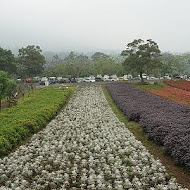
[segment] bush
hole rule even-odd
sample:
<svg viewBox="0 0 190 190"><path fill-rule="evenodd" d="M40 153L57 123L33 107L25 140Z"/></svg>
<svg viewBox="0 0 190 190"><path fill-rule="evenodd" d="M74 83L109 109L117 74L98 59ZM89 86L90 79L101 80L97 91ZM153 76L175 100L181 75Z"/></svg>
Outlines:
<svg viewBox="0 0 190 190"><path fill-rule="evenodd" d="M18 105L13 107L2 110L0 114L1 121L0 124L0 156L8 154L10 150L22 142L23 140L42 129L57 113L66 103L73 91L73 89L60 89L47 87L49 88L42 88L44 89L37 90L21 99L18 103Z"/></svg>
<svg viewBox="0 0 190 190"><path fill-rule="evenodd" d="M130 120L138 121L151 140L152 138L155 142L164 146L166 153L171 155L175 159L178 164L183 165L190 169L190 148L189 150L190 142L190 107L174 103L151 94L145 91L134 88L130 84L126 83L110 83L112 84L107 84L107 88L111 95L114 101L127 117Z"/></svg>

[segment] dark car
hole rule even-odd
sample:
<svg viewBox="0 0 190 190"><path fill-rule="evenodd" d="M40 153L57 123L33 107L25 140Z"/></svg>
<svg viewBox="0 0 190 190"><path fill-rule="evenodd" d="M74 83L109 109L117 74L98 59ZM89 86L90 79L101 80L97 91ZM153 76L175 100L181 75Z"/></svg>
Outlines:
<svg viewBox="0 0 190 190"><path fill-rule="evenodd" d="M99 77L95 77L95 81L97 82L101 82L104 81L103 78Z"/></svg>
<svg viewBox="0 0 190 190"><path fill-rule="evenodd" d="M182 77L180 76L176 76L173 78L178 79L182 79Z"/></svg>
<svg viewBox="0 0 190 190"><path fill-rule="evenodd" d="M71 81L67 78L63 78L59 80L58 83L69 83Z"/></svg>
<svg viewBox="0 0 190 190"><path fill-rule="evenodd" d="M41 81L43 80L39 81L39 85L45 85L45 81Z"/></svg>
<svg viewBox="0 0 190 190"><path fill-rule="evenodd" d="M72 83L76 83L77 82L75 78L71 78L70 81Z"/></svg>

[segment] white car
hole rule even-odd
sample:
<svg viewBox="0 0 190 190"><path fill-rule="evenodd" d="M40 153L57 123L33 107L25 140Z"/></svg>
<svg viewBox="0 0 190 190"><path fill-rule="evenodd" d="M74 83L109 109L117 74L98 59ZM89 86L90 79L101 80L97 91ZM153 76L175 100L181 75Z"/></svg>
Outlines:
<svg viewBox="0 0 190 190"><path fill-rule="evenodd" d="M118 78L111 78L110 81L118 81Z"/></svg>
<svg viewBox="0 0 190 190"><path fill-rule="evenodd" d="M108 75L104 75L103 80L106 81L110 81L110 80Z"/></svg>
<svg viewBox="0 0 190 190"><path fill-rule="evenodd" d="M95 79L86 78L85 77L84 82L95 82Z"/></svg>

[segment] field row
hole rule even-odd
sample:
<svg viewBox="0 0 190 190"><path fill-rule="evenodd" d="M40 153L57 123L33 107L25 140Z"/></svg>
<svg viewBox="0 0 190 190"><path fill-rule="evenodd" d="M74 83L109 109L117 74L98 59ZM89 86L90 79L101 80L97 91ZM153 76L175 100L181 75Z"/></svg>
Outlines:
<svg viewBox="0 0 190 190"><path fill-rule="evenodd" d="M180 105L158 97L148 93L148 92L137 89L126 83L119 84L107 84L107 88L111 95L114 101L130 120L139 122L146 132L149 138L154 140L155 142L164 146L166 153L172 155L178 164L185 165L190 170L190 148L189 150L190 142L190 132L189 128L190 124L190 106Z"/></svg>
<svg viewBox="0 0 190 190"><path fill-rule="evenodd" d="M183 90L179 88L173 87L163 83L159 83L156 85L139 85L135 84L135 86L139 88L147 91L153 94L164 98L180 104L189 105L190 105L190 91Z"/></svg>
<svg viewBox="0 0 190 190"><path fill-rule="evenodd" d="M137 141L132 134L128 131L123 123L121 123L113 113L106 100L100 87L98 86L81 86L74 97L60 114L53 120L49 123L47 127L37 134L34 135L30 143L21 147L15 152L0 160L0 185L2 189L19 189L23 190L58 189L74 190L78 189L101 190L121 190L128 189L133 190L146 189L155 190L174 189L178 190L183 189L174 179L169 177L164 167L159 160L155 160L142 145L141 142Z"/></svg>
<svg viewBox="0 0 190 190"><path fill-rule="evenodd" d="M0 112L0 116L1 120L0 125L0 157L1 157L9 153L9 151L16 147L19 144L28 137L34 133L38 131L43 127L51 120L67 101L69 97L73 91L72 89L64 89L48 88L44 88L28 94L18 102L18 105L10 108L5 109Z"/></svg>
<svg viewBox="0 0 190 190"><path fill-rule="evenodd" d="M168 80L164 81L167 85L177 88L188 91L190 91L190 81L184 80Z"/></svg>

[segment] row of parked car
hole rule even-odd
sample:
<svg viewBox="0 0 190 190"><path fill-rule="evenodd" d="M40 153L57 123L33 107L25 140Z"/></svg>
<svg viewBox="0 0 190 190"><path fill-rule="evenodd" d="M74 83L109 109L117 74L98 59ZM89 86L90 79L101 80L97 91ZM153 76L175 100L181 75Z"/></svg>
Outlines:
<svg viewBox="0 0 190 190"><path fill-rule="evenodd" d="M68 77L67 78L61 77L52 77L46 78L48 77L43 77L40 79L38 81L40 85L52 84L59 83L79 83L86 82L86 83L90 82L94 82L109 81L118 81L118 79L116 75L112 76L105 75L104 77L100 76L95 76L97 77L91 76L82 78L78 78Z"/></svg>
<svg viewBox="0 0 190 190"><path fill-rule="evenodd" d="M140 80L140 76L134 77L133 76L129 74L130 75L125 75L121 77L117 77L117 75L110 75L112 76L107 75L101 76L102 75L97 75L96 77L92 75L88 77L79 78L75 78L70 75L69 76L64 78L65 77L45 77L39 78L41 77L27 78L25 80L25 82L29 83L34 82L38 83L41 85L46 85L58 83L81 83L86 82L86 83L90 82L94 83L93 82L113 81L121 81L136 80ZM153 76L148 76L145 74L144 73L142 77L147 80L153 80L166 79L170 79L172 78L168 75L160 78L157 78ZM182 77L175 77L176 79Z"/></svg>
<svg viewBox="0 0 190 190"><path fill-rule="evenodd" d="M71 76L65 77L45 77L39 78L41 77L27 78L26 77L25 82L30 83L32 82L39 83L39 85L46 85L60 83L58 84L65 83L86 83L84 82L88 83L108 81L126 81L129 79L127 78L132 78L132 76L125 75L121 77L117 77L117 75L110 75L112 76L106 75L102 76L100 75L94 76L92 75L88 77L79 78L75 78Z"/></svg>

